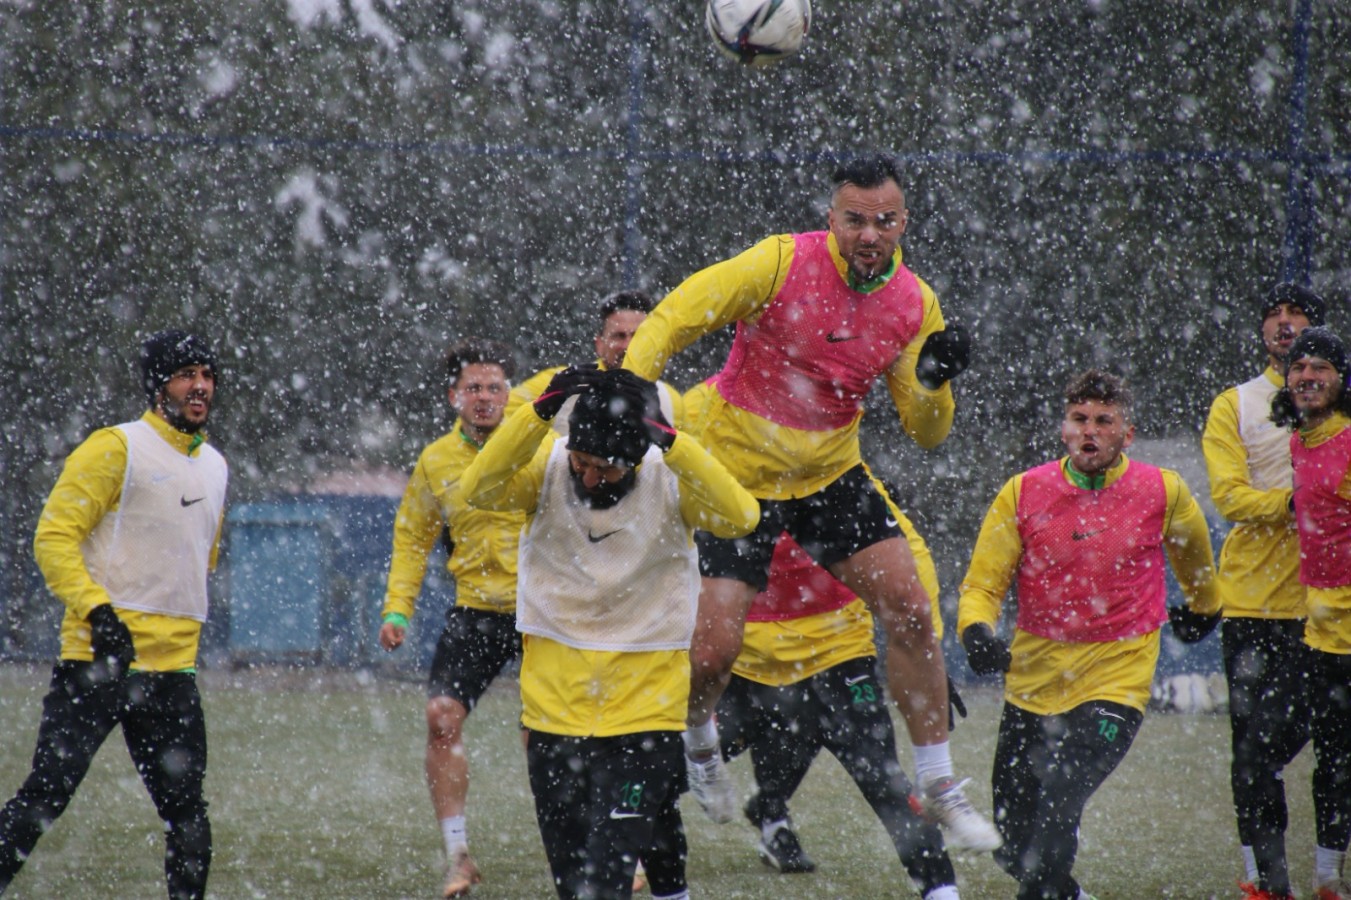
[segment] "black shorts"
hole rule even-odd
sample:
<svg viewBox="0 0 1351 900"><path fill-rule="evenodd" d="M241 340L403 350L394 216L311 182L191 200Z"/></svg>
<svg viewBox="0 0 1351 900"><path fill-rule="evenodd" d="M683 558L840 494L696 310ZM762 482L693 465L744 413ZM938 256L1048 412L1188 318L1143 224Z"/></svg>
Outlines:
<svg viewBox="0 0 1351 900"><path fill-rule="evenodd" d="M756 531L742 538L720 539L707 532L696 533L701 575L705 577L732 578L762 590L766 587L769 565L777 538L785 531L822 567L829 567L882 540L903 536L900 527L890 508L863 466L859 465L849 470L825 488L807 497L785 500L760 500L761 518Z"/></svg>
<svg viewBox="0 0 1351 900"><path fill-rule="evenodd" d="M491 612L453 605L447 610L445 627L438 641L429 674L428 697L446 696L458 701L471 711L489 685L509 662L521 657L521 635L516 631L514 614Z"/></svg>

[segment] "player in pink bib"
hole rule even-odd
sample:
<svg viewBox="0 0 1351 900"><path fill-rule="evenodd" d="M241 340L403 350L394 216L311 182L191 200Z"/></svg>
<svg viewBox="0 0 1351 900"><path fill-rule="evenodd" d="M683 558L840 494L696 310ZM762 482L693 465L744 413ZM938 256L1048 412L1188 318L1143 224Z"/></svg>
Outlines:
<svg viewBox="0 0 1351 900"><path fill-rule="evenodd" d="M672 291L640 326L627 350L624 365L650 380L659 377L670 357L700 337L734 324L736 331L731 352L718 376L703 429L703 444L761 504L761 524L753 535L733 542L698 536L701 585L698 622L691 650L691 685L686 744L691 790L712 819L723 822L734 818L737 798L721 761L712 713L740 649L748 610L757 591L764 589L776 540L785 531L820 565L869 605L887 639L887 686L915 748L917 777L927 811L946 828L949 847L989 850L1000 840L993 826L970 805L954 775L947 737L947 683L942 654L929 614L929 598L917 579L915 561L895 521L865 472L858 441L864 399L875 382L884 381L906 432L922 446L931 447L945 439L952 420L951 381L969 362L969 338L961 329L946 327L934 292L903 264L899 244L908 216L896 161L878 153L848 161L835 171L827 231L773 235L741 254L697 272Z"/></svg>
<svg viewBox="0 0 1351 900"><path fill-rule="evenodd" d="M1313 777L1316 835L1314 900L1341 900L1351 896L1351 881L1346 878L1345 857L1351 838L1351 395L1346 388L1351 371L1345 342L1325 327L1310 327L1297 336L1287 356L1286 385L1272 400L1272 418L1277 424L1297 428L1289 440L1293 473L1293 504L1300 545L1300 582L1306 587L1307 616L1303 640L1310 650L1307 695L1310 699L1309 731L1316 761ZM1258 874L1255 897L1292 897L1284 853L1284 810L1269 804L1252 810L1256 825L1252 843ZM1269 745L1259 763L1277 767L1284 761L1274 757L1278 749ZM1287 716L1300 714L1292 707Z"/></svg>
<svg viewBox="0 0 1351 900"><path fill-rule="evenodd" d="M1117 377L1092 369L1075 378L1066 391L1061 436L1069 454L1009 479L986 514L960 593L957 627L973 670L979 674L1008 673L992 778L995 820L1005 841L994 858L1019 884L1019 900L1074 900L1085 896L1072 874L1083 810L1088 800L1125 757L1142 720L1158 656L1160 627L1169 617L1165 604L1164 557L1172 566L1193 613L1209 617L1219 611L1208 528L1202 512L1178 474L1127 458L1123 452L1133 440L1130 393ZM994 634L1006 592L1016 582L1018 613L1011 643Z"/></svg>

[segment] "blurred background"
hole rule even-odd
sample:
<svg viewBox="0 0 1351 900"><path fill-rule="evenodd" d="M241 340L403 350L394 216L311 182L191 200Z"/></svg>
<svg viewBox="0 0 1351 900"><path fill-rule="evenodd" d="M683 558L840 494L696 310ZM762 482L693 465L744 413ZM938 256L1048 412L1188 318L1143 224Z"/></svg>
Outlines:
<svg viewBox="0 0 1351 900"><path fill-rule="evenodd" d="M230 550L204 650L226 661L256 653L361 665L373 641L394 503L419 449L450 426L440 359L451 340L475 333L513 344L522 372L591 357L597 300L620 287L662 294L693 272L774 233L824 228L831 168L854 153L883 149L901 157L910 216L905 262L938 291L946 316L974 330L975 363L955 384L959 411L950 439L936 451L920 451L902 435L884 390L874 394L864 426L865 452L933 546L951 627L957 586L983 512L1006 477L1058 452L1059 392L1072 373L1094 364L1125 374L1139 397L1139 457L1178 469L1208 504L1198 438L1212 397L1260 370L1260 298L1278 280L1306 281L1327 298L1333 328L1351 330L1351 20L1330 0L1279 2L819 2L803 52L768 70L746 70L715 53L698 2L297 0L217 3L11 0L0 6L0 478L0 658L38 658L54 653L59 605L45 592L31 558L31 530L65 456L91 429L137 417L144 406L134 366L139 339L163 327L189 327L214 341L224 368L211 436L232 464ZM675 358L666 379L684 389L719 367L731 335L717 335ZM242 546L255 547L248 577L283 599L232 589ZM277 635L313 626L293 648Z"/></svg>

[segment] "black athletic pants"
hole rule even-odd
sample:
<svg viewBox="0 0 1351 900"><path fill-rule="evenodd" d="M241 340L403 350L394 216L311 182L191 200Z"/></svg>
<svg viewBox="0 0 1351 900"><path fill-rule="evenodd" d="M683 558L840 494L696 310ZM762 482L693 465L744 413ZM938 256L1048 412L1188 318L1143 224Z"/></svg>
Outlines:
<svg viewBox="0 0 1351 900"><path fill-rule="evenodd" d="M527 747L527 764L540 832L558 895L565 900L592 900L596 898L630 898L636 863L642 858L654 896L673 895L685 890L686 841L677 800L685 785L684 750L680 732L655 731L610 737L579 738L530 731Z"/></svg>
<svg viewBox="0 0 1351 900"><path fill-rule="evenodd" d="M717 708L721 743L733 754L749 746L758 791L745 810L756 827L788 817L788 803L822 746L832 753L855 782L891 838L901 862L923 895L939 886L955 884L955 875L937 827L923 820L910 806L911 784L898 762L893 723L876 672L876 657L852 659L794 684L780 687L761 685L734 675Z"/></svg>
<svg viewBox="0 0 1351 900"><path fill-rule="evenodd" d="M1308 654L1308 728L1314 751L1313 793L1317 842L1319 846L1344 851L1351 840L1351 655L1332 654L1305 647ZM1291 892L1284 850L1284 817L1273 814L1274 804L1255 808L1252 845L1259 876L1259 886L1278 895ZM1276 770L1287 761L1284 748L1271 744L1257 743L1271 755L1256 762ZM1272 710L1273 728L1297 726L1280 721L1280 715L1297 715L1300 707L1278 703Z"/></svg>
<svg viewBox="0 0 1351 900"><path fill-rule="evenodd" d="M1262 880L1290 887L1283 838L1289 822L1283 771L1309 741L1312 691L1310 665L1313 651L1303 642L1304 619L1227 618L1222 623L1222 646L1225 671L1228 682L1232 748L1231 781L1240 843L1253 848Z"/></svg>
<svg viewBox="0 0 1351 900"><path fill-rule="evenodd" d="M102 664L62 661L55 665L43 712L30 774L16 795L0 810L0 892L11 882L45 830L63 813L87 772L96 752L119 723L128 751L166 829L165 871L170 899L204 897L212 850L211 832L202 787L208 758L205 722L194 675L186 673L133 673L116 681L107 679Z"/></svg>
<svg viewBox="0 0 1351 900"><path fill-rule="evenodd" d="M1018 900L1076 900L1080 888L1071 874L1078 848L1078 829L1087 801L1121 762L1136 736L1143 717L1138 710L1116 703L1091 701L1060 715L1040 716L1006 703L1001 718L992 779L995 822L1006 842L994 854L996 862L1019 882Z"/></svg>

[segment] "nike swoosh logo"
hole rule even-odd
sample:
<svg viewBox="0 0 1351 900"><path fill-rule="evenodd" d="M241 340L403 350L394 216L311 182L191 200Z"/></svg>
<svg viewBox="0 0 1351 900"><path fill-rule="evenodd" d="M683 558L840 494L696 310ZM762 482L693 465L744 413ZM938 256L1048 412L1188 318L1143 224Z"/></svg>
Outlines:
<svg viewBox="0 0 1351 900"><path fill-rule="evenodd" d="M898 521L889 517L885 519L885 525L889 528L898 526Z"/></svg>
<svg viewBox="0 0 1351 900"><path fill-rule="evenodd" d="M588 530L588 540L593 543L598 543L615 534L619 533L623 529L618 529L598 536L591 534Z"/></svg>
<svg viewBox="0 0 1351 900"><path fill-rule="evenodd" d="M1124 716L1099 708L1096 711L1099 716L1114 718L1121 721L1125 721Z"/></svg>
<svg viewBox="0 0 1351 900"><path fill-rule="evenodd" d="M862 335L838 336L832 331L825 336L828 343L836 343L850 341L859 339Z"/></svg>
<svg viewBox="0 0 1351 900"><path fill-rule="evenodd" d="M1098 534L1103 533L1107 529L1100 529L1096 531L1086 532L1073 531L1071 535L1073 541L1079 541L1087 539Z"/></svg>
<svg viewBox="0 0 1351 900"><path fill-rule="evenodd" d="M180 499L181 506L185 508L189 507L206 499L205 497L197 498L190 500L181 496Z"/></svg>
<svg viewBox="0 0 1351 900"><path fill-rule="evenodd" d="M642 817L642 814L638 812L624 812L617 809L612 809L608 818L616 820Z"/></svg>
<svg viewBox="0 0 1351 900"><path fill-rule="evenodd" d="M867 675L863 675L850 678L846 678L844 682L846 686L851 686L864 680L868 680L871 676Z"/></svg>

